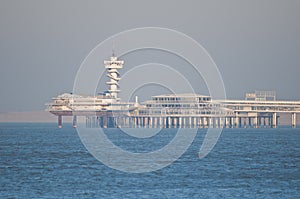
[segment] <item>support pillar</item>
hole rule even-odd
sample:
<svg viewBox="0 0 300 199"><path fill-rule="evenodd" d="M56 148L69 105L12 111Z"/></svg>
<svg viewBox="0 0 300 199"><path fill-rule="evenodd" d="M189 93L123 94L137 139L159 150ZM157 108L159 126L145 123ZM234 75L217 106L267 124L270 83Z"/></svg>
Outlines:
<svg viewBox="0 0 300 199"><path fill-rule="evenodd" d="M179 120L179 128L182 128L182 117L180 115Z"/></svg>
<svg viewBox="0 0 300 199"><path fill-rule="evenodd" d="M292 128L296 128L297 121L297 117L296 113L292 113Z"/></svg>
<svg viewBox="0 0 300 199"><path fill-rule="evenodd" d="M248 125L250 129L252 126L252 118L250 116L248 119Z"/></svg>
<svg viewBox="0 0 300 199"><path fill-rule="evenodd" d="M230 118L225 116L224 121L224 126L225 128L229 128L229 124Z"/></svg>
<svg viewBox="0 0 300 199"><path fill-rule="evenodd" d="M258 128L258 117L256 115L254 118L253 124L254 128Z"/></svg>
<svg viewBox="0 0 300 199"><path fill-rule="evenodd" d="M152 128L153 124L153 119L151 115L149 118L148 116L148 128Z"/></svg>
<svg viewBox="0 0 300 199"><path fill-rule="evenodd" d="M234 118L232 117L230 117L230 121L229 128L233 128L234 120Z"/></svg>
<svg viewBox="0 0 300 199"><path fill-rule="evenodd" d="M58 115L58 128L62 128L62 115Z"/></svg>
<svg viewBox="0 0 300 199"><path fill-rule="evenodd" d="M277 128L277 114L275 111L272 116L273 116L272 118L273 122L272 120L272 126L273 128Z"/></svg>
<svg viewBox="0 0 300 199"><path fill-rule="evenodd" d="M239 122L240 120L238 116L236 116L235 119L235 127L238 128L240 127L240 123Z"/></svg>
<svg viewBox="0 0 300 199"><path fill-rule="evenodd" d="M272 121L272 116L270 116L268 117L269 123L269 128L271 128L273 126Z"/></svg>
<svg viewBox="0 0 300 199"><path fill-rule="evenodd" d="M75 114L73 117L73 127L76 128L77 126L77 116Z"/></svg>
<svg viewBox="0 0 300 199"><path fill-rule="evenodd" d="M159 119L159 128L163 128L162 121L163 123L163 120L161 116Z"/></svg>

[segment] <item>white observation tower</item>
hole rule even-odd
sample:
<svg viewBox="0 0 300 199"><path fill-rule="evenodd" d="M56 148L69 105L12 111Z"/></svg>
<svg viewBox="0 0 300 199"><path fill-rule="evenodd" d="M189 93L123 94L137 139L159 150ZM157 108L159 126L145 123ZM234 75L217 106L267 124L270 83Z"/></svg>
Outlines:
<svg viewBox="0 0 300 199"><path fill-rule="evenodd" d="M112 98L114 98L118 101L120 100L118 97L118 92L120 92L120 90L118 90L119 86L119 84L118 83L121 78L120 77L120 73L119 75L118 69L122 69L123 67L124 61L120 61L116 59L118 58L116 57L113 52L111 59L110 57L110 61L104 61L105 68L107 69L107 76L111 79L105 83L109 86L109 90L108 90Z"/></svg>

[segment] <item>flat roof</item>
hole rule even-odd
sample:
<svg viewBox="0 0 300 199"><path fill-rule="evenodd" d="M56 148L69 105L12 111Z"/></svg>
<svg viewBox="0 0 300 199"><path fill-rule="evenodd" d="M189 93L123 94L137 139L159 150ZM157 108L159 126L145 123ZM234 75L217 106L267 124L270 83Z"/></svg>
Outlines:
<svg viewBox="0 0 300 199"><path fill-rule="evenodd" d="M192 93L183 93L179 94L168 94L160 95L152 96L152 98L157 97L211 97L209 96L203 95Z"/></svg>

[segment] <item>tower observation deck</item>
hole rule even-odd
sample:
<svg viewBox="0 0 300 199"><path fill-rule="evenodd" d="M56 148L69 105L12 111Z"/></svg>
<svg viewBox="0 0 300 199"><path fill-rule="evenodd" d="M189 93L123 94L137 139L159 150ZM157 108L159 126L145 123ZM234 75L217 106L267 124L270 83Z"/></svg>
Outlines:
<svg viewBox="0 0 300 199"><path fill-rule="evenodd" d="M120 91L119 89L118 91L119 85L118 83L121 78L120 77L120 73L119 75L118 69L122 69L123 67L124 61L122 61L118 60L116 56L113 54L109 61L104 61L105 68L107 69L107 76L110 78L108 82L105 83L109 86L109 90L110 95L118 101L121 100L118 98L118 94Z"/></svg>

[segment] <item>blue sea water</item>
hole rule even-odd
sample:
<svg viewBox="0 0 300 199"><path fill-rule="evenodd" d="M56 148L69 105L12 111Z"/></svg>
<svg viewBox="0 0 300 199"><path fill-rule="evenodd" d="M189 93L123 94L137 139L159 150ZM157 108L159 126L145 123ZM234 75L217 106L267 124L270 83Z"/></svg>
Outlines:
<svg viewBox="0 0 300 199"><path fill-rule="evenodd" d="M98 161L87 151L81 142L77 133L70 125L65 125L62 129L58 129L56 124L14 124L1 123L0 130L0 198L273 198L300 198L300 129L283 128L273 129L225 129L215 147L208 156L202 159L198 159L198 153L205 134L205 130L199 130L195 140L183 156L172 164L160 170L148 173L135 174L131 173L126 173L109 168ZM111 140L127 150L141 149L148 151L158 148L169 142L176 133L175 129L167 129L147 141L134 139L117 129L109 129L105 132Z"/></svg>

